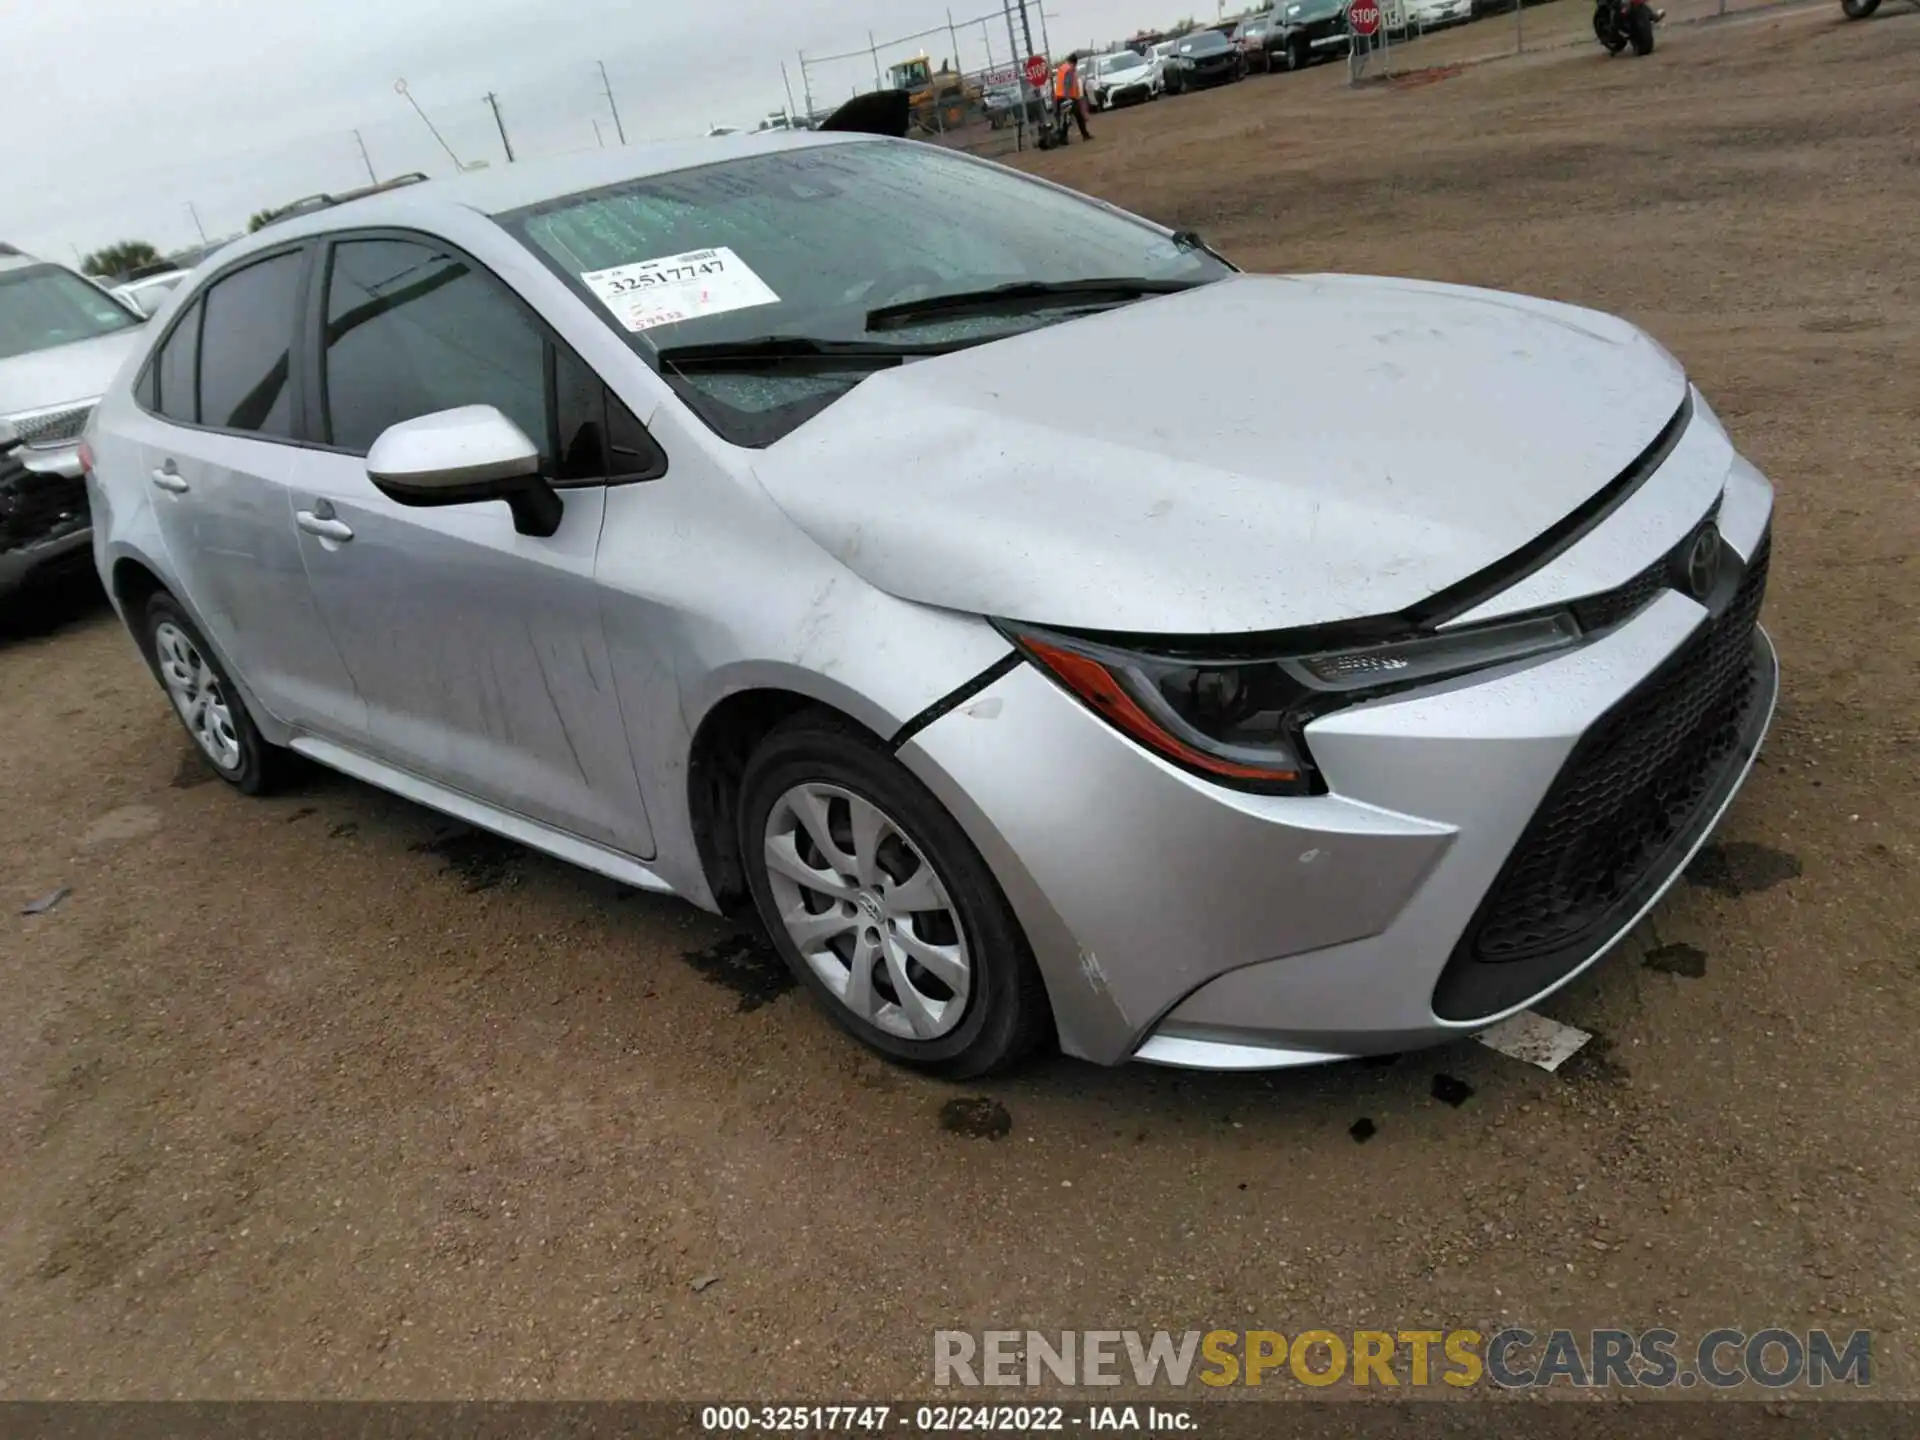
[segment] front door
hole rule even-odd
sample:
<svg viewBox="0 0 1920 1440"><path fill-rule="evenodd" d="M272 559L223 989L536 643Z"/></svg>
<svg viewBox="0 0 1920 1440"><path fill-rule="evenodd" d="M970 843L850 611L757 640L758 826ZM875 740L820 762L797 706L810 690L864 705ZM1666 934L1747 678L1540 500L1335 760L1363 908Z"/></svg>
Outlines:
<svg viewBox="0 0 1920 1440"><path fill-rule="evenodd" d="M605 646L593 567L605 502L605 471L566 484L565 455L557 454L556 373L597 388L598 382L493 276L455 250L419 238L342 239L333 245L321 340L324 450L315 451L294 501L296 527L314 595L368 709L368 747L378 758L502 808L643 859L652 855L652 841ZM493 404L540 444L548 476L559 479L566 513L555 536L520 535L504 502L425 508L399 505L378 491L365 474L365 455L381 432L401 421L469 404Z"/></svg>

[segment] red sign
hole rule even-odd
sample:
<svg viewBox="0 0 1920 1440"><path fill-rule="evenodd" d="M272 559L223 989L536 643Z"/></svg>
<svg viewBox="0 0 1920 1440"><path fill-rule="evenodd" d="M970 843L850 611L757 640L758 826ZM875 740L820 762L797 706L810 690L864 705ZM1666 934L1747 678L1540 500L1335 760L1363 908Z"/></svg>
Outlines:
<svg viewBox="0 0 1920 1440"><path fill-rule="evenodd" d="M1049 72L1048 63L1044 57L1036 55L1030 57L1025 61L1024 70L1025 77L1029 85L1037 89L1043 87ZM1368 4L1373 0L1367 0Z"/></svg>
<svg viewBox="0 0 1920 1440"><path fill-rule="evenodd" d="M1352 0L1349 10L1349 24L1353 33L1368 38L1378 32L1381 22L1381 13L1377 0Z"/></svg>

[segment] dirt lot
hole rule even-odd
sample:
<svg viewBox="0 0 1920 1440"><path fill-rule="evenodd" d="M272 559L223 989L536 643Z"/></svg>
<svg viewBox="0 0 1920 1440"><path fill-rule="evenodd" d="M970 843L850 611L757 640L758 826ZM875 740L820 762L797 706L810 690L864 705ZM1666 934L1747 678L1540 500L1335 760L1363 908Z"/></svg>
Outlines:
<svg viewBox="0 0 1920 1440"><path fill-rule="evenodd" d="M1251 267L1394 272L1535 291L1626 313L1681 355L1780 494L1770 623L1786 669L1784 704L1766 755L1705 862L1624 951L1546 1009L1600 1037L1553 1076L1469 1044L1388 1064L1249 1078L1099 1070L1056 1059L986 1090L1012 1121L998 1140L943 1129L951 1089L896 1072L856 1051L725 924L448 827L430 814L338 778L255 803L208 779L112 618L82 594L0 641L0 899L0 1395L881 1397L927 1393L934 1327L1543 1325L1873 1327L1881 1392L1920 1393L1906 1327L1920 1303L1917 988L1920 984L1920 506L1912 486L1920 452L1918 13L1847 26L1826 6L1714 26L1670 26L1653 58L1608 61L1592 46L1470 67L1438 83L1352 93L1337 66L1098 118L1096 144L1031 160L1046 173L1204 234ZM1294 356L1276 334L1271 362L1280 413ZM73 893L38 919L19 908L61 885ZM1481 25L1425 45L1470 54ZM1434 1097L1437 1074L1472 1092L1456 1105Z"/></svg>

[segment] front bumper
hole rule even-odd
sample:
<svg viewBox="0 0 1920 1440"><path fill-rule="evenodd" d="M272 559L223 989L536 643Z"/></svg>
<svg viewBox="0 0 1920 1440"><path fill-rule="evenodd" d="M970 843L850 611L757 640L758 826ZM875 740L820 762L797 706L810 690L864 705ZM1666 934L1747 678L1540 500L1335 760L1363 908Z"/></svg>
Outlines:
<svg viewBox="0 0 1920 1440"><path fill-rule="evenodd" d="M0 458L0 593L9 592L36 575L70 566L79 569L91 556L91 535L89 501L75 460L72 474L46 464L47 452L20 448Z"/></svg>
<svg viewBox="0 0 1920 1440"><path fill-rule="evenodd" d="M1541 844L1536 818L1557 816L1563 778L1590 760L1591 737L1692 665L1701 640L1733 613L1733 595L1716 612L1668 588L1623 623L1571 652L1323 716L1306 733L1331 793L1308 797L1261 797L1221 788L1148 755L1031 667L1023 665L913 738L899 753L958 817L999 877L1045 975L1065 1051L1107 1064L1132 1058L1213 1068L1265 1068L1416 1048L1474 1032L1558 989L1606 953L1674 882L1738 791L1769 723L1779 683L1771 646L1749 616L1736 637L1745 671L1735 742L1714 749L1680 819L1585 929L1542 962L1526 936L1486 964L1478 951L1489 894L1506 895L1525 852ZM1721 532L1746 571L1764 548L1771 497L1749 484L1721 509Z"/></svg>
<svg viewBox="0 0 1920 1440"><path fill-rule="evenodd" d="M1152 81L1140 81L1121 87L1109 87L1102 92L1102 108L1115 108L1128 104L1144 102L1151 98L1153 91Z"/></svg>

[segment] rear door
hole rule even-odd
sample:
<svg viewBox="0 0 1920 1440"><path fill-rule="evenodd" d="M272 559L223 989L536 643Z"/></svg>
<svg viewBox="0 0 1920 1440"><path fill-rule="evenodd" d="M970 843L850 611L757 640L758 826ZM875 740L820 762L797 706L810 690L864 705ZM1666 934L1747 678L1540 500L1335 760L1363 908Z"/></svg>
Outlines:
<svg viewBox="0 0 1920 1440"><path fill-rule="evenodd" d="M297 331L310 250L298 245L244 262L209 282L177 316L136 389L140 417L134 422L149 492L176 586L217 650L270 714L299 729L353 740L365 727L352 681L313 604L293 527L291 485L310 458L303 446Z"/></svg>
<svg viewBox="0 0 1920 1440"><path fill-rule="evenodd" d="M652 843L605 644L594 570L609 477L638 480L665 468L650 439L589 368L496 276L455 248L415 231L334 236L312 314L319 449L295 506L307 572L329 628L368 707L369 746L383 760L510 811L641 858L651 857ZM402 421L473 403L495 405L541 447L544 472L563 496L564 518L551 538L520 535L502 502L427 508L402 506L377 490L366 475L365 456L383 430ZM606 457L621 444L636 454L617 463Z"/></svg>

